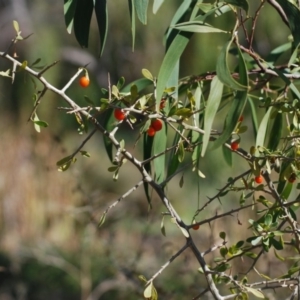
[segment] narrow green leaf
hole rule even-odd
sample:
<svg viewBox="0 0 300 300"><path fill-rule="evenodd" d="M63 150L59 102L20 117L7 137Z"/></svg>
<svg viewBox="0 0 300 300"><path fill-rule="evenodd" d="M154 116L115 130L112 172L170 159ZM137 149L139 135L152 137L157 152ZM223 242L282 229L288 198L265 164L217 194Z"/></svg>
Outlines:
<svg viewBox="0 0 300 300"><path fill-rule="evenodd" d="M270 107L264 116L259 127L256 139L256 149L259 146L264 146L265 139L267 128L268 123L269 119L272 109L272 107Z"/></svg>
<svg viewBox="0 0 300 300"><path fill-rule="evenodd" d="M176 148L172 149L169 156L168 166L167 177L168 178L173 175L176 171L179 165L178 153ZM176 133L173 140L172 145L177 145L180 139L180 135L176 132ZM178 126L178 131L181 132L183 128L182 124Z"/></svg>
<svg viewBox="0 0 300 300"><path fill-rule="evenodd" d="M100 51L100 56L102 55L104 48L106 40L108 29L108 19L107 4L107 0L95 0L95 2L94 7L97 21L100 38L100 46L101 44Z"/></svg>
<svg viewBox="0 0 300 300"><path fill-rule="evenodd" d="M251 117L253 128L254 136L256 140L258 128L258 122L257 118L256 109L253 101L249 96L248 98L248 102L250 106L251 113Z"/></svg>
<svg viewBox="0 0 300 300"><path fill-rule="evenodd" d="M148 136L147 134L144 134L143 145L143 158L144 160L148 160L151 157L153 144L153 138ZM150 206L151 208L151 198L149 192L149 185L145 180L143 184L144 186L144 188L148 203ZM151 174L151 163L149 162L145 164L144 167L147 172L147 173Z"/></svg>
<svg viewBox="0 0 300 300"><path fill-rule="evenodd" d="M181 143L183 142L179 143L178 152L178 159L180 163L183 162L185 156L185 152L183 143Z"/></svg>
<svg viewBox="0 0 300 300"><path fill-rule="evenodd" d="M281 261L285 261L285 258L278 254L278 253L274 248L274 253L276 258Z"/></svg>
<svg viewBox="0 0 300 300"><path fill-rule="evenodd" d="M154 0L153 7L153 12L155 15L162 4L163 4L164 0Z"/></svg>
<svg viewBox="0 0 300 300"><path fill-rule="evenodd" d="M147 23L147 16L148 4L149 0L134 0L134 4L137 14L138 18L141 22L142 24L146 25Z"/></svg>
<svg viewBox="0 0 300 300"><path fill-rule="evenodd" d="M106 219L106 213L103 213L103 214L100 219L98 223L98 227L101 227L104 223Z"/></svg>
<svg viewBox="0 0 300 300"><path fill-rule="evenodd" d="M219 80L218 76L215 76L212 81L211 83L209 96L207 102L207 106L205 111L204 122L204 128L205 132L203 136L203 142L201 156L203 157L206 151L209 142L213 121L217 112L222 97L223 87L223 83Z"/></svg>
<svg viewBox="0 0 300 300"><path fill-rule="evenodd" d="M282 8L287 18L291 32L293 36L293 50L299 45L300 41L300 21L299 23L300 15L300 9L291 2L286 0L276 0Z"/></svg>
<svg viewBox="0 0 300 300"><path fill-rule="evenodd" d="M213 149L215 149L228 140L232 133L244 109L247 99L247 90L243 91L237 91L235 98L233 99L228 113L225 120L224 129L220 137L213 144ZM248 78L247 69L242 53L238 47L239 61L239 69L240 81L244 86L248 86Z"/></svg>
<svg viewBox="0 0 300 300"><path fill-rule="evenodd" d="M291 43L286 43L277 47L271 51L265 60L273 65L277 60L283 53L291 48Z"/></svg>
<svg viewBox="0 0 300 300"><path fill-rule="evenodd" d="M267 148L271 150L272 151L276 150L279 144L281 139L281 135L283 127L283 114L277 112L273 123L272 126L270 133L268 134L269 138L268 144Z"/></svg>
<svg viewBox="0 0 300 300"><path fill-rule="evenodd" d="M155 134L154 139L153 150L153 154L157 154L162 152L165 151L167 142L167 128L164 124L162 129L163 130L161 130ZM155 179L157 183L161 183L165 178L165 154L161 155L154 160Z"/></svg>
<svg viewBox="0 0 300 300"><path fill-rule="evenodd" d="M239 91L246 91L248 90L248 86L240 83L235 80L231 75L231 71L230 70L227 62L228 58L229 50L232 43L232 39L223 47L217 61L216 71L219 78L221 82L233 89Z"/></svg>
<svg viewBox="0 0 300 300"><path fill-rule="evenodd" d="M199 119L200 116L199 111L201 103L201 101L202 91L199 83L198 82L194 95L195 102L194 107L195 105L194 110L198 111L194 114L193 113L193 117L194 127L195 125L198 129L200 124ZM200 144L195 147L193 152L192 157L193 164L197 165L198 167L198 163L200 158ZM196 132L197 131L192 131L192 143L195 143L200 142L200 133Z"/></svg>
<svg viewBox="0 0 300 300"><path fill-rule="evenodd" d="M64 12L65 22L67 29L67 30L69 34L71 33L73 24L75 11L77 3L77 0L64 0Z"/></svg>
<svg viewBox="0 0 300 300"><path fill-rule="evenodd" d="M227 31L222 30L218 28L212 27L212 26L208 24L203 24L202 22L198 22L193 21L189 22L181 23L171 27L178 30L190 32L199 33L227 33ZM200 24L195 24L195 23L199 23Z"/></svg>
<svg viewBox="0 0 300 300"><path fill-rule="evenodd" d="M246 287L246 290L254 295L255 297L265 299L265 298L264 294L260 291L256 289L244 286L245 289Z"/></svg>
<svg viewBox="0 0 300 300"><path fill-rule="evenodd" d="M74 30L75 36L77 40L81 47L85 47L86 48L88 47L88 43L90 24L94 6L93 5L93 0L77 0L77 3L74 16Z"/></svg>
<svg viewBox="0 0 300 300"><path fill-rule="evenodd" d="M282 198L287 200L293 188L293 183L287 182L287 184L286 184L284 189L280 195Z"/></svg>
<svg viewBox="0 0 300 300"><path fill-rule="evenodd" d="M135 30L136 32L135 25L135 3L134 1L136 0L128 0L129 10L131 22L132 41L132 50L134 50L135 38Z"/></svg>
<svg viewBox="0 0 300 300"><path fill-rule="evenodd" d="M191 5L192 1L193 0L186 0L182 2L173 16L173 17L170 23L170 27L169 27L167 32L166 35L167 40L169 39L172 34L173 29L172 26L178 23L180 20L186 13L189 9Z"/></svg>
<svg viewBox="0 0 300 300"><path fill-rule="evenodd" d="M177 34L167 51L160 68L157 81L156 107L159 109L159 105L167 83L174 69L189 41L193 33L185 32L181 32Z"/></svg>
<svg viewBox="0 0 300 300"><path fill-rule="evenodd" d="M223 145L222 150L223 156L227 164L231 167L232 165L232 151L226 147L224 146Z"/></svg>

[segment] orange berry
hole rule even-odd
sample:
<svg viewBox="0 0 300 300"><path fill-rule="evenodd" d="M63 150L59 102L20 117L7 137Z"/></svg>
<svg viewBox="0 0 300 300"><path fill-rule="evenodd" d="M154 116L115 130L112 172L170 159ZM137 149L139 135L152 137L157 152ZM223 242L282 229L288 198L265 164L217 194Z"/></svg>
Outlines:
<svg viewBox="0 0 300 300"><path fill-rule="evenodd" d="M261 184L263 181L263 177L264 176L260 175L255 177L255 181L257 184Z"/></svg>
<svg viewBox="0 0 300 300"><path fill-rule="evenodd" d="M232 142L231 145L231 149L234 151L238 149L239 148L239 144L236 140L235 142Z"/></svg>
<svg viewBox="0 0 300 300"><path fill-rule="evenodd" d="M201 227L200 226L199 224L195 224L192 226L193 230L197 230Z"/></svg>
<svg viewBox="0 0 300 300"><path fill-rule="evenodd" d="M79 83L81 87L85 88L89 86L90 82L89 78L85 76L83 76L79 79Z"/></svg>
<svg viewBox="0 0 300 300"><path fill-rule="evenodd" d="M153 137L155 135L156 131L153 127L150 126L148 130L147 131L148 136Z"/></svg>
<svg viewBox="0 0 300 300"><path fill-rule="evenodd" d="M161 130L163 125L161 120L157 119L155 121L154 119L151 123L151 127L154 128L155 131L159 131Z"/></svg>
<svg viewBox="0 0 300 300"><path fill-rule="evenodd" d="M119 109L115 109L114 112L114 117L118 120L120 121L125 119L126 116L124 112L122 111L124 110Z"/></svg>

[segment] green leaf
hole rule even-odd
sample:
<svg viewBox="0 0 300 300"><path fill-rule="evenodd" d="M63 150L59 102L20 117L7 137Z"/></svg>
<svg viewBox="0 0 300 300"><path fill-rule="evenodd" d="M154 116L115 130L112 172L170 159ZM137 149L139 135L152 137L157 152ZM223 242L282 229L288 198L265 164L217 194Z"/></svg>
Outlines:
<svg viewBox="0 0 300 300"><path fill-rule="evenodd" d="M276 258L281 261L285 261L285 258L278 254L278 253L274 248L274 253Z"/></svg>
<svg viewBox="0 0 300 300"><path fill-rule="evenodd" d="M153 137L150 137L146 134L144 134L143 145L143 160L147 160L151 157L153 144ZM145 180L143 184L144 186L144 188L148 203L150 206L151 208L151 198L149 192L149 185ZM151 165L150 161L144 165L144 167L147 172L147 173L151 174Z"/></svg>
<svg viewBox="0 0 300 300"><path fill-rule="evenodd" d="M225 120L224 129L220 137L213 144L213 149L217 148L228 140L236 126L237 122L243 111L247 100L247 90L245 91L237 91L235 98L233 99L228 113ZM246 65L242 53L238 47L239 61L239 69L240 81L242 85L248 86L248 77Z"/></svg>
<svg viewBox="0 0 300 300"><path fill-rule="evenodd" d="M152 81L154 80L154 78L150 71L146 69L142 69L142 75L149 80Z"/></svg>
<svg viewBox="0 0 300 300"><path fill-rule="evenodd" d="M132 50L134 50L135 38L135 8L134 1L136 0L128 0L129 10L131 22L132 41Z"/></svg>
<svg viewBox="0 0 300 300"><path fill-rule="evenodd" d="M74 18L77 2L77 0L64 0L64 12L65 22L67 29L68 33L70 34L72 30Z"/></svg>
<svg viewBox="0 0 300 300"><path fill-rule="evenodd" d="M220 232L219 235L220 238L224 240L226 239L226 233L224 232Z"/></svg>
<svg viewBox="0 0 300 300"><path fill-rule="evenodd" d="M159 110L159 105L165 89L167 83L176 65L188 43L193 33L185 32L178 33L169 47L161 65L158 76L157 83L156 106Z"/></svg>
<svg viewBox="0 0 300 300"><path fill-rule="evenodd" d="M180 23L174 26L171 26L171 29L172 28L183 31L198 33L226 33L228 32L223 30L210 26L212 25L207 24L203 24L203 22L198 21L190 21L192 22L188 22Z"/></svg>
<svg viewBox="0 0 300 300"><path fill-rule="evenodd" d="M270 226L272 222L272 218L273 219L271 214L267 214L265 217L264 223L266 226Z"/></svg>
<svg viewBox="0 0 300 300"><path fill-rule="evenodd" d="M252 99L248 97L248 102L250 106L251 113L251 117L253 128L254 135L255 139L257 137L258 125L256 109Z"/></svg>
<svg viewBox="0 0 300 300"><path fill-rule="evenodd" d="M287 184L286 184L284 189L280 195L282 198L287 200L293 188L293 183L287 182Z"/></svg>
<svg viewBox="0 0 300 300"><path fill-rule="evenodd" d="M229 50L232 43L232 39L231 41L227 42L223 48L222 49L217 61L216 71L219 78L222 83L237 91L246 91L248 90L248 86L240 83L235 80L231 75L231 71L230 70L227 62L228 58Z"/></svg>
<svg viewBox="0 0 300 300"><path fill-rule="evenodd" d="M13 26L15 30L17 33L17 35L20 31L19 24L17 21L13 20Z"/></svg>
<svg viewBox="0 0 300 300"><path fill-rule="evenodd" d="M75 36L77 40L81 47L85 47L86 48L88 47L88 43L90 24L93 11L93 0L77 0L76 11L75 9L74 20L74 30Z"/></svg>
<svg viewBox="0 0 300 300"><path fill-rule="evenodd" d="M256 149L259 146L264 146L265 139L267 128L268 123L269 119L272 109L272 107L270 107L264 116L259 127L256 139Z"/></svg>
<svg viewBox="0 0 300 300"><path fill-rule="evenodd" d="M100 52L100 56L102 55L104 48L106 40L108 29L108 19L107 4L107 0L95 0L95 6L94 6L97 22L99 31L100 39L100 45L101 43Z"/></svg>
<svg viewBox="0 0 300 300"><path fill-rule="evenodd" d="M49 124L47 122L39 120L33 120L33 123L41 127L44 127L45 128L49 126Z"/></svg>
<svg viewBox="0 0 300 300"><path fill-rule="evenodd" d="M8 77L12 77L8 74L10 74L10 69L8 69L8 70L4 72L5 71L2 71L0 72L0 76Z"/></svg>
<svg viewBox="0 0 300 300"><path fill-rule="evenodd" d="M156 300L158 299L158 295L156 290L154 286L152 280L148 285L144 291L144 297L147 299Z"/></svg>
<svg viewBox="0 0 300 300"><path fill-rule="evenodd" d="M73 157L74 156L70 155L68 156L67 156L57 162L56 165L57 166L59 167L64 165L71 161L73 158Z"/></svg>
<svg viewBox="0 0 300 300"><path fill-rule="evenodd" d="M203 142L201 156L203 157L206 151L209 142L213 121L217 112L222 97L223 87L223 83L219 80L218 76L215 76L212 81L211 83L209 96L207 102L207 106L205 111L204 122L204 129L205 131L203 137Z"/></svg>
<svg viewBox="0 0 300 300"><path fill-rule="evenodd" d="M249 6L247 1L245 0L226 0L225 2L228 4L230 4L238 7L241 8L246 11L247 14L248 12Z"/></svg>
<svg viewBox="0 0 300 300"><path fill-rule="evenodd" d="M100 227L104 224L106 217L106 213L103 213L98 223L98 227Z"/></svg>
<svg viewBox="0 0 300 300"><path fill-rule="evenodd" d="M185 152L183 142L181 142L180 144L179 142L178 153L178 159L180 163L183 162L185 156Z"/></svg>
<svg viewBox="0 0 300 300"><path fill-rule="evenodd" d="M131 86L135 85L137 86L137 90L140 91L144 89L153 83L152 81L146 78L142 78L138 79L125 86L121 91L123 93L129 93L131 88Z"/></svg>
<svg viewBox="0 0 300 300"><path fill-rule="evenodd" d="M170 39L174 38L174 36L172 37L171 36L173 35L173 30L172 26L178 23L183 17L186 13L190 7L192 0L184 0L186 1L182 1L181 5L179 6L177 10L173 16L172 21L171 19L170 25L166 34L166 37L168 41L170 37L172 38Z"/></svg>
<svg viewBox="0 0 300 300"><path fill-rule="evenodd" d="M90 158L90 153L86 152L88 151L80 150L80 154L85 157Z"/></svg>
<svg viewBox="0 0 300 300"><path fill-rule="evenodd" d="M155 15L162 4L163 4L164 0L154 0L153 7L153 12Z"/></svg>
<svg viewBox="0 0 300 300"><path fill-rule="evenodd" d="M138 18L141 22L141 23L146 25L147 23L147 16L148 4L149 0L134 0L134 3Z"/></svg>
<svg viewBox="0 0 300 300"><path fill-rule="evenodd" d="M260 291L256 289L245 286L244 287L248 292L252 293L255 297L265 299L265 298L264 294Z"/></svg>
<svg viewBox="0 0 300 300"><path fill-rule="evenodd" d="M169 157L168 165L167 178L168 178L173 175L176 171L179 165L178 153L176 148L175 148L171 150ZM177 131L174 137L172 145L177 145L180 139L180 135ZM183 129L183 125L179 125L177 129L180 133Z"/></svg>
<svg viewBox="0 0 300 300"><path fill-rule="evenodd" d="M268 134L269 138L268 144L267 148L272 151L276 150L280 142L281 138L282 131L283 127L283 114L276 112L276 116L273 123L270 133Z"/></svg>
<svg viewBox="0 0 300 300"><path fill-rule="evenodd" d="M299 8L292 3L292 2L285 0L276 0L282 8L287 18L291 32L293 36L294 41L293 42L293 50L299 45L300 41L300 23L299 21L300 17L300 13Z"/></svg>
<svg viewBox="0 0 300 300"><path fill-rule="evenodd" d="M165 151L167 142L167 128L164 124L162 129L163 130L161 130L155 134L154 139L153 150L153 154L157 154L162 152ZM165 178L165 154L158 156L154 161L155 179L157 183L161 183Z"/></svg>
<svg viewBox="0 0 300 300"><path fill-rule="evenodd" d="M232 151L229 149L224 145L222 148L222 150L223 156L227 164L231 167L232 165Z"/></svg>

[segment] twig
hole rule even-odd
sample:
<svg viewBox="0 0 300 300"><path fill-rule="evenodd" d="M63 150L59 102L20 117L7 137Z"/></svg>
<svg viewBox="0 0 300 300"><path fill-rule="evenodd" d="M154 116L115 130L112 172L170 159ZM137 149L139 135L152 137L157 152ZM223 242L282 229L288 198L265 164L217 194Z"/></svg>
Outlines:
<svg viewBox="0 0 300 300"><path fill-rule="evenodd" d="M146 285L148 285L150 283L158 276L170 265L172 261L184 252L184 250L188 248L190 246L186 243L183 247L170 258L156 273L147 281Z"/></svg>

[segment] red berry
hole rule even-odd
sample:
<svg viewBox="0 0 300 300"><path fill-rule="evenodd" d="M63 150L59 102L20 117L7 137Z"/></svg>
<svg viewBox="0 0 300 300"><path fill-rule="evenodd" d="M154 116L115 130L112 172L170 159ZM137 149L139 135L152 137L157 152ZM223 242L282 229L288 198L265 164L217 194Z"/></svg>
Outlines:
<svg viewBox="0 0 300 300"><path fill-rule="evenodd" d="M161 110L165 107L166 103L164 102L166 102L166 98L162 98L160 102L160 110Z"/></svg>
<svg viewBox="0 0 300 300"><path fill-rule="evenodd" d="M151 123L151 127L154 128L155 131L159 131L161 130L163 125L161 120L157 119L155 121L154 119Z"/></svg>
<svg viewBox="0 0 300 300"><path fill-rule="evenodd" d="M125 119L125 112L124 114L123 110L119 109L115 109L114 112L114 117L118 120L120 121Z"/></svg>
<svg viewBox="0 0 300 300"><path fill-rule="evenodd" d="M192 226L193 230L198 230L200 227L200 225L198 224L196 224Z"/></svg>
<svg viewBox="0 0 300 300"><path fill-rule="evenodd" d="M231 145L231 149L234 151L238 149L239 148L239 144L236 140L235 142L232 142Z"/></svg>
<svg viewBox="0 0 300 300"><path fill-rule="evenodd" d="M156 131L153 127L150 126L148 130L147 131L148 136L153 137L155 135Z"/></svg>
<svg viewBox="0 0 300 300"><path fill-rule="evenodd" d="M244 116L242 114L238 120L238 122L242 122L244 120Z"/></svg>
<svg viewBox="0 0 300 300"><path fill-rule="evenodd" d="M297 178L295 173L292 173L289 178L288 180L290 183L294 183L296 179Z"/></svg>
<svg viewBox="0 0 300 300"><path fill-rule="evenodd" d="M263 181L263 177L264 176L260 175L255 177L255 181L257 184L261 184Z"/></svg>
<svg viewBox="0 0 300 300"><path fill-rule="evenodd" d="M79 79L79 83L81 87L85 88L89 86L90 82L89 78L86 76L84 76Z"/></svg>

